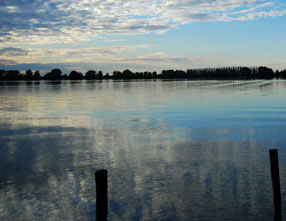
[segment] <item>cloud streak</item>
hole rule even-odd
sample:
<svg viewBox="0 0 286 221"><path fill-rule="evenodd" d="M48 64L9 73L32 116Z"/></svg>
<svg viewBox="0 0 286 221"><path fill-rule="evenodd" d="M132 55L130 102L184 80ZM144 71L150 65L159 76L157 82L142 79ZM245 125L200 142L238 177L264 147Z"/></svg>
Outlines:
<svg viewBox="0 0 286 221"><path fill-rule="evenodd" d="M145 0L128 0L122 1L100 0L10 0L8 1L1 1L0 6L1 17L0 20L0 42L5 43L29 43L40 44L60 42L76 42L85 41L102 34L132 34L156 32L161 33L181 25L196 21L230 21L237 20L241 21L257 19L264 17L271 17L282 16L286 14L286 10L285 3L252 0L248 1L240 0L168 0L161 1Z"/></svg>

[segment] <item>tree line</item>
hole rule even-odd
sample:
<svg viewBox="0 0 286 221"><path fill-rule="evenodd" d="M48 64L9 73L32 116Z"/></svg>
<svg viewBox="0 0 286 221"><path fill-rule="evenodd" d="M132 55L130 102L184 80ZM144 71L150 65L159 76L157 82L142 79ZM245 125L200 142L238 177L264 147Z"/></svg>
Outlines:
<svg viewBox="0 0 286 221"><path fill-rule="evenodd" d="M262 79L286 79L286 68L282 71L275 70L275 72L270 68L263 66L258 67L232 67L214 68L192 69L188 69L187 71L179 70L163 70L158 74L156 71L152 72L133 72L128 69L122 71L113 71L113 75L109 75L109 73L103 74L102 71L98 71L90 70L83 74L74 70L69 73L69 75L65 74L64 75L60 69L53 69L49 72L42 76L39 71L28 70L23 74L17 70L0 70L0 80L69 80L80 80L84 79L89 80L114 79L202 79L209 80L213 79L222 80L239 80Z"/></svg>

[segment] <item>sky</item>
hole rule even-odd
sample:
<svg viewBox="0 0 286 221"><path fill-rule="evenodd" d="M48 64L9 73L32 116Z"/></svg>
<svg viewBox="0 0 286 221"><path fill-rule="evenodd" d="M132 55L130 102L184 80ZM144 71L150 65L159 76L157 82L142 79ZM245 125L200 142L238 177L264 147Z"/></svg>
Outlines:
<svg viewBox="0 0 286 221"><path fill-rule="evenodd" d="M91 69L110 73L115 70L129 69L133 71L160 71L164 69L181 69L213 67L246 66L266 66L279 70L286 69L286 2L282 0L269 1L263 0L122 0L0 0L0 69L10 70L15 69L23 71L28 69L39 70L44 73L54 68L59 68L67 73L72 70L84 72Z"/></svg>

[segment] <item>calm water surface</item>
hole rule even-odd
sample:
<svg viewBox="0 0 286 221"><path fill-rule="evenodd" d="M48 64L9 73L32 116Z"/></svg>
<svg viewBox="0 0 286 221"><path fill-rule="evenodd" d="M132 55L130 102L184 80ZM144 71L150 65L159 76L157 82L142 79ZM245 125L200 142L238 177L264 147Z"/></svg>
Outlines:
<svg viewBox="0 0 286 221"><path fill-rule="evenodd" d="M0 82L0 220L95 220L95 195L94 172L105 167L109 172L109 220L273 220L272 192L269 165L268 148L279 148L279 153L283 214L286 218L286 81L157 81L101 81L23 82Z"/></svg>

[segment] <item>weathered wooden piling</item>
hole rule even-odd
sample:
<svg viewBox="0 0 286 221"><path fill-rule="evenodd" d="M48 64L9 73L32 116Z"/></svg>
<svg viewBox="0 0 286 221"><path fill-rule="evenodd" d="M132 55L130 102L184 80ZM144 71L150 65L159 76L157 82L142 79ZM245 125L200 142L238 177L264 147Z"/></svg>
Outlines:
<svg viewBox="0 0 286 221"><path fill-rule="evenodd" d="M281 197L280 182L279 169L278 154L278 150L276 149L271 149L270 151L269 149L270 160L271 172L271 176L273 192L274 209L275 215L275 220L281 220Z"/></svg>
<svg viewBox="0 0 286 221"><path fill-rule="evenodd" d="M107 183L108 175L107 170L99 170L95 172L96 192L96 220L99 221L103 221L107 220L108 208L108 181Z"/></svg>

